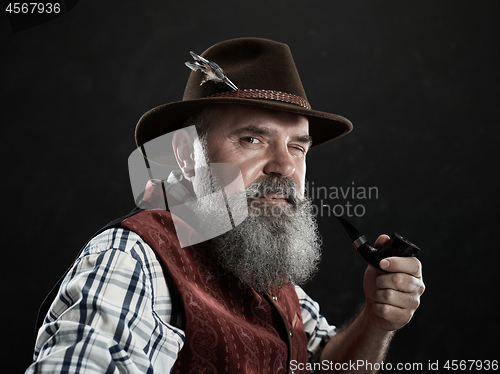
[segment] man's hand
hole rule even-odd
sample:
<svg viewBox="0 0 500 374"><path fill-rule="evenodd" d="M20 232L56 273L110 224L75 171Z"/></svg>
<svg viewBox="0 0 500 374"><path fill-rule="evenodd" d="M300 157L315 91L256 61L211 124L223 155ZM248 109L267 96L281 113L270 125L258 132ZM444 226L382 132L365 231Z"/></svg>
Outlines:
<svg viewBox="0 0 500 374"><path fill-rule="evenodd" d="M411 319L420 302L420 297L424 291L420 261L413 257L391 257L381 261L380 265L386 272L377 269L371 266L367 268L364 278L364 287L366 299L366 305L360 314L346 327L340 330L338 334L332 337L325 347L321 355L321 360L327 360L337 363L345 363L360 360L365 360L371 363L379 363L383 360L391 340L394 335L394 331L406 325ZM376 247L381 246L390 239L387 235L381 235L375 243ZM375 372L366 368L365 372Z"/></svg>
<svg viewBox="0 0 500 374"><path fill-rule="evenodd" d="M420 261L414 257L391 257L381 261L380 266L385 272L379 270L371 266L367 268L364 278L364 289L366 300L366 306L364 311L372 325L386 331L393 331L401 328L409 322L420 303L420 297L423 293L425 289L422 276L422 269ZM381 246L390 239L387 235L381 235L375 243L375 247Z"/></svg>

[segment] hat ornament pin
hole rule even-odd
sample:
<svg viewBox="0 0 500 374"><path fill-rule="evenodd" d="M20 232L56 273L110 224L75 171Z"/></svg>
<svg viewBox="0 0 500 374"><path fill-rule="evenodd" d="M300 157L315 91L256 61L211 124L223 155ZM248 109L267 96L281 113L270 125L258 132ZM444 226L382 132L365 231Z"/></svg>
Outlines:
<svg viewBox="0 0 500 374"><path fill-rule="evenodd" d="M185 65L190 72L181 100L162 104L151 109L142 115L136 126L135 135L136 143L139 147L153 139L183 127L187 118L211 106L231 104L246 105L288 112L306 116L309 121L309 131L314 141L312 148L346 135L354 128L349 120L339 115L313 109L309 103L289 47L283 43L261 38L236 38L214 44L199 55L192 51ZM162 156L149 154L151 158Z"/></svg>
<svg viewBox="0 0 500 374"><path fill-rule="evenodd" d="M191 51L189 51L194 60L194 62L185 62L185 65L192 70L195 71L199 70L207 76L200 82L200 86L209 81L213 81L217 83L225 83L235 91L239 88L229 80L220 66L213 62L211 62L197 54Z"/></svg>

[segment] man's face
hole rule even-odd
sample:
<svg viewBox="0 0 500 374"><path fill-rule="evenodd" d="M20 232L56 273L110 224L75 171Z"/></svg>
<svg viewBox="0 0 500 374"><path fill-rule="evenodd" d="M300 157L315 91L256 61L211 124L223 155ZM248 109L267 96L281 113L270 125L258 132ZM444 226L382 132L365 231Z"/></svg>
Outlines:
<svg viewBox="0 0 500 374"><path fill-rule="evenodd" d="M320 258L320 239L310 200L304 196L305 175L306 169L305 158L311 142L308 132L308 121L305 116L247 106L220 106L211 113L207 137L195 147L194 162L198 167L192 179L194 191L199 198L196 212L209 235L213 229L222 234L210 235L212 247L220 265L239 279L243 285L251 285L258 293L292 283L301 284L308 280L315 271ZM205 163L206 157L210 163L234 164L240 169L245 190L227 194L227 201L221 201L219 194L211 193L214 180ZM226 203L230 205L233 218L243 211L248 212L246 218L230 230L219 230L226 227L228 222ZM222 183L224 176L215 178L215 184Z"/></svg>
<svg viewBox="0 0 500 374"><path fill-rule="evenodd" d="M234 106L220 107L211 118L207 144L209 162L234 164L240 168L245 188L249 187L253 182L270 176L289 177L294 180L302 196L304 192L306 165L306 156L312 140L308 134L309 125L306 116L249 106ZM286 203L286 196L273 194L269 194L257 198L262 202L269 204L281 204Z"/></svg>

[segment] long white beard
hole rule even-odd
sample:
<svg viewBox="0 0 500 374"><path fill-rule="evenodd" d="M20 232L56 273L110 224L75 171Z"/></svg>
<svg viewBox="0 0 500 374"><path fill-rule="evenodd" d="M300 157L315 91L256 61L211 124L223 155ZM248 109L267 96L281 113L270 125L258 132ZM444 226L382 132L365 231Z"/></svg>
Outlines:
<svg viewBox="0 0 500 374"><path fill-rule="evenodd" d="M321 255L321 242L310 200L301 196L293 178L273 176L254 182L246 191L247 199L237 199L231 203L236 210L249 208L249 215L242 223L226 233L211 239L217 259L223 268L237 277L243 285L253 287L258 293L289 284L303 284L315 274ZM268 194L288 195L288 204L266 204L253 199ZM214 218L217 210L227 208L205 202L204 206L199 206L200 213L206 221Z"/></svg>

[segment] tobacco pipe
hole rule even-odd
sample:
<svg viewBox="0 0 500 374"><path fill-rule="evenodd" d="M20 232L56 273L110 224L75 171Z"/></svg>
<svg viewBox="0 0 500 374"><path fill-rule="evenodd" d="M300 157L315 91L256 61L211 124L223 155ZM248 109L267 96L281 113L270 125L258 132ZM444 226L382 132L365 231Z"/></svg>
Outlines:
<svg viewBox="0 0 500 374"><path fill-rule="evenodd" d="M337 214L327 206L323 204L323 208L326 208L332 212L340 222L350 237L353 245L367 262L374 267L381 270L379 266L380 261L385 258L394 256L403 257L413 257L421 249L403 237L396 233L395 232L385 244L378 248L373 247L367 240L365 236L356 229L343 217Z"/></svg>

